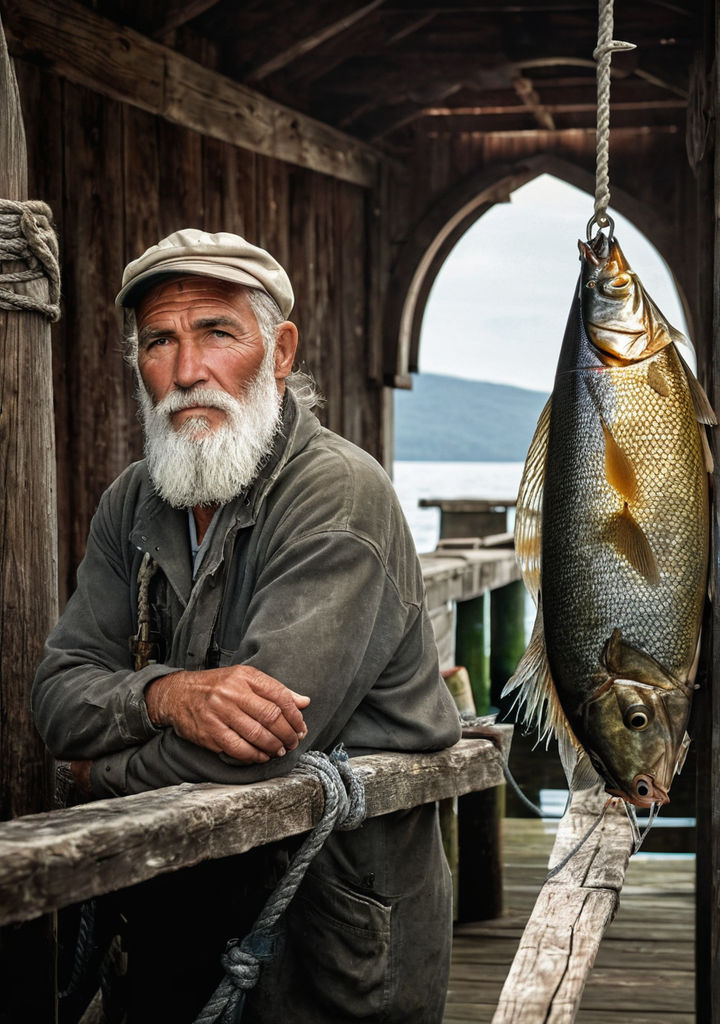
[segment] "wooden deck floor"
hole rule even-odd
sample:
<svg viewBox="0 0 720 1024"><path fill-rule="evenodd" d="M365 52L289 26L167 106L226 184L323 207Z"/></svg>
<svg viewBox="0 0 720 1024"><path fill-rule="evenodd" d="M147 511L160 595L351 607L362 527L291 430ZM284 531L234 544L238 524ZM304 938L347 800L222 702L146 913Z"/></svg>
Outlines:
<svg viewBox="0 0 720 1024"><path fill-rule="evenodd" d="M585 990L577 1024L694 1024L694 858L690 856L661 856L641 852L631 859L617 917L607 932ZM483 1024L491 1021L499 995L527 918L546 873L556 825L535 819L504 819L505 913L499 920L456 925L451 974L444 1024Z"/></svg>

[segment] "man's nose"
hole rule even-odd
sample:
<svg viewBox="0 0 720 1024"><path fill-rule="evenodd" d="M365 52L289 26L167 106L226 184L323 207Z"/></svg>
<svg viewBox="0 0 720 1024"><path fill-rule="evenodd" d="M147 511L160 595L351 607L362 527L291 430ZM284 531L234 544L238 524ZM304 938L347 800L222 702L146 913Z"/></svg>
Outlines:
<svg viewBox="0 0 720 1024"><path fill-rule="evenodd" d="M210 378L206 364L204 348L192 339L186 338L180 338L177 347L174 371L175 385L181 388L189 388L205 382Z"/></svg>

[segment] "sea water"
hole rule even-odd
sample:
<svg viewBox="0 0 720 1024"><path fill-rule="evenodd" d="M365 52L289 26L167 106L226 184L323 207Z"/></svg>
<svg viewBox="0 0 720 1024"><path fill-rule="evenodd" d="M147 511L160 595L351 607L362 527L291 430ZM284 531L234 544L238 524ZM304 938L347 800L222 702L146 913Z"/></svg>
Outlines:
<svg viewBox="0 0 720 1024"><path fill-rule="evenodd" d="M419 508L419 499L454 498L492 499L515 499L522 474L523 462L451 462L397 461L393 468L393 482L419 553L435 550L439 536L441 511L437 508ZM512 529L514 518L512 511L508 517L508 530Z"/></svg>

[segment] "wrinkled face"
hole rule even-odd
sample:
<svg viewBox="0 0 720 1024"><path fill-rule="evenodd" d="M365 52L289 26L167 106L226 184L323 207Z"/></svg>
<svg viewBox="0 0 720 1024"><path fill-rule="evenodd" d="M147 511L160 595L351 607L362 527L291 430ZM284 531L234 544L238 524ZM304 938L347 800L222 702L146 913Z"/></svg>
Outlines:
<svg viewBox="0 0 720 1024"><path fill-rule="evenodd" d="M671 341L667 322L644 290L637 276L629 266L617 243L613 238L606 258L599 258L590 245L579 243L583 259L582 292L583 317L588 337L600 354L623 363L646 358L661 349Z"/></svg>
<svg viewBox="0 0 720 1024"><path fill-rule="evenodd" d="M194 388L219 390L239 399L255 378L262 363L265 349L261 333L243 287L232 283L201 276L182 276L156 286L144 297L137 310L138 328L138 368L144 384L155 404L175 390L184 391ZM207 429L212 430L225 421L226 413L221 408L197 406L177 410L171 417L175 431L194 418L203 420ZM279 328L275 365L275 376L280 388L292 365L287 366L287 328L293 328L290 323Z"/></svg>
<svg viewBox="0 0 720 1024"><path fill-rule="evenodd" d="M585 745L593 765L606 782L606 791L638 806L660 805L669 802L668 791L674 775L682 768L687 747L685 729L690 707L689 697L679 689L670 690L631 680L615 679L585 705L578 733Z"/></svg>

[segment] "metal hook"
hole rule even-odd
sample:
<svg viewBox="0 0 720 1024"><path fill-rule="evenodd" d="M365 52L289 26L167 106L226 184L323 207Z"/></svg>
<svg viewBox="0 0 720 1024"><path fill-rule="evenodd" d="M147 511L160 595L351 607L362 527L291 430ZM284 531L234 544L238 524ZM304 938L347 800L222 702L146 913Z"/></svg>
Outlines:
<svg viewBox="0 0 720 1024"><path fill-rule="evenodd" d="M589 243L593 243L592 229L594 225L598 225L598 234L602 234L602 229L607 226L608 230L607 239L609 243L614 239L614 220L607 213L599 215L595 213L588 222L586 229L586 237ZM601 223L601 217L604 218L605 223Z"/></svg>

